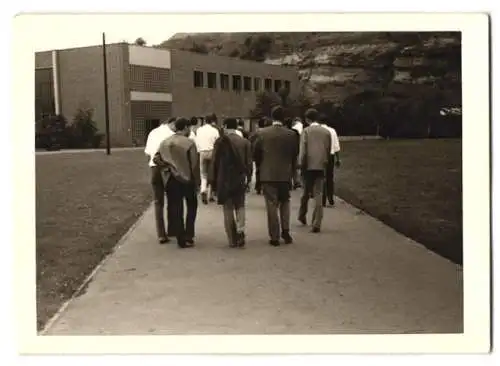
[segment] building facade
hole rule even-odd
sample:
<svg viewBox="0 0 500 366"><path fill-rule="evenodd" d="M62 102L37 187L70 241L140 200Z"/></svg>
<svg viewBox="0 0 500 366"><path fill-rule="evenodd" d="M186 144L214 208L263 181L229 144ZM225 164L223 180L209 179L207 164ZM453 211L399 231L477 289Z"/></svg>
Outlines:
<svg viewBox="0 0 500 366"><path fill-rule="evenodd" d="M251 109L255 106L257 94L264 90L278 91L282 86L289 88L292 95L300 90L297 69L219 56L194 53L186 51L161 49L119 43L106 46L110 130L112 146L124 146L143 145L148 132L163 120L173 116L201 116L214 112L220 117L248 117ZM46 114L62 114L70 121L79 109L92 109L99 132L105 132L104 73L102 45L79 48L40 52L35 54L35 107L37 119Z"/></svg>

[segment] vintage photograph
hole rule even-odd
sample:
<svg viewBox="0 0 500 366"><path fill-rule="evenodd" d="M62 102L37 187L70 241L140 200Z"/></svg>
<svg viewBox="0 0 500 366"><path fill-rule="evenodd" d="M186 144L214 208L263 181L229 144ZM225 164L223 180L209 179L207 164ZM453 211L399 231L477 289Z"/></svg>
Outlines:
<svg viewBox="0 0 500 366"><path fill-rule="evenodd" d="M37 330L40 335L188 335L429 334L460 334L464 332L462 189L462 35L460 31L286 32L167 33L152 41L136 27L134 38L98 31L82 46L38 48L34 53L36 201L36 286Z"/></svg>

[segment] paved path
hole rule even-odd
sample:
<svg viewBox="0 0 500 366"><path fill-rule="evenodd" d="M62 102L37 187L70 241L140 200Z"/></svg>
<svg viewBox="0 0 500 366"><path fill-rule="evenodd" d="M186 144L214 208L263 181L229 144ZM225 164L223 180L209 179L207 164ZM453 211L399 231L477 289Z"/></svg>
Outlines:
<svg viewBox="0 0 500 366"><path fill-rule="evenodd" d="M197 248L180 251L175 244L159 245L155 241L153 212L150 208L129 235L100 269L84 294L74 300L48 330L47 334L69 335L112 334L116 335L149 334L275 334L382 333L450 333L463 331L462 271L460 267L433 253L351 206L339 200L336 208L326 208L323 233L313 234L295 222L299 192L293 194L293 235L296 242L290 246L270 247L267 243L267 233L263 198L252 193L248 200L247 227L248 242L245 250L227 248L222 225L222 212L217 205L200 206L197 227Z"/></svg>

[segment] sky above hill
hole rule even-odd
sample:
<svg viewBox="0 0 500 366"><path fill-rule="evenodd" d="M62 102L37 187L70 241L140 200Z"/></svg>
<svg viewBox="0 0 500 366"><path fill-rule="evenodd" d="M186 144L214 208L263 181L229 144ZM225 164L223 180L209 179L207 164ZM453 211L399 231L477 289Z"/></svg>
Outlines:
<svg viewBox="0 0 500 366"><path fill-rule="evenodd" d="M158 44L168 39L176 33L176 28L174 24L162 21L161 15L137 16L132 15L114 16L111 23L105 16L99 15L33 15L28 15L19 15L14 22L15 27L17 22L24 23L23 32L29 26L30 30L29 34L30 42L34 45L35 51L39 51L96 45L102 43L102 32L106 32L106 43L114 43L124 41L132 43L140 36L150 45Z"/></svg>

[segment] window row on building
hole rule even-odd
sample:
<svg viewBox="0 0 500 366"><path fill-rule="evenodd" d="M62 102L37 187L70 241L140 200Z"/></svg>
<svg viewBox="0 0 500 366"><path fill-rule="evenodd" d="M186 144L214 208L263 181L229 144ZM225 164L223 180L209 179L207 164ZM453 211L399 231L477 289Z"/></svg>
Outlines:
<svg viewBox="0 0 500 366"><path fill-rule="evenodd" d="M254 91L258 92L264 90L278 92L282 87L290 89L290 81L286 80L274 80L270 78L264 78L264 85L262 85L262 79L258 77L253 77L237 75L231 75L222 73L218 74L214 72L193 71L193 84L195 88L202 88L206 87L210 89L232 90L235 91Z"/></svg>

